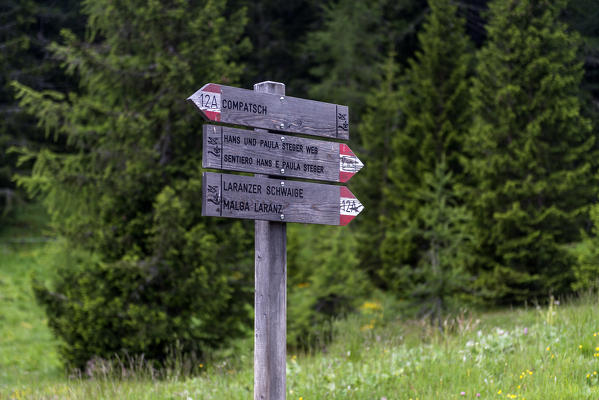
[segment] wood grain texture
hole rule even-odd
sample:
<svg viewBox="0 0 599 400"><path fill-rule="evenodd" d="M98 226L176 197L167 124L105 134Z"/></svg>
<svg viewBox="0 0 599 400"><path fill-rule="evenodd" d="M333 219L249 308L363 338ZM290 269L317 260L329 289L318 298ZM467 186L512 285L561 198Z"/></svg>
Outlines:
<svg viewBox="0 0 599 400"><path fill-rule="evenodd" d="M243 172L251 172L277 176L341 182L341 162L344 158L340 157L340 143L327 141L295 137L283 134L266 133L213 125L203 125L203 139L204 143L202 163L204 168L222 169Z"/></svg>
<svg viewBox="0 0 599 400"><path fill-rule="evenodd" d="M244 89L228 86L208 83L193 94L189 98L200 110L205 118L213 121L283 132L298 133L347 140L349 139L349 111L347 106L287 96L282 93L272 93L268 92Z"/></svg>
<svg viewBox="0 0 599 400"><path fill-rule="evenodd" d="M255 224L255 315L254 364L254 400L284 400L286 396L286 335L287 297L286 223L257 220ZM256 84L253 89L257 92L263 92L281 95L285 94L285 84L269 81Z"/></svg>
<svg viewBox="0 0 599 400"><path fill-rule="evenodd" d="M203 200L202 215L222 217L285 222L294 222L315 224L340 225L340 193L342 186L328 185L324 184L235 175L204 172L203 177Z"/></svg>

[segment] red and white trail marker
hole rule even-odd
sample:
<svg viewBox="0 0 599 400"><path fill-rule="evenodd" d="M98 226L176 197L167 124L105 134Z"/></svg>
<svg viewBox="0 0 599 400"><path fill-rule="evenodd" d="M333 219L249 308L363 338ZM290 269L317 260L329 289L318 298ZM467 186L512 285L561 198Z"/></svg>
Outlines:
<svg viewBox="0 0 599 400"><path fill-rule="evenodd" d="M349 112L347 106L267 93L260 92L216 84L208 83L194 93L188 98L197 106L205 118L212 121L277 131L304 134L344 140L349 139Z"/></svg>
<svg viewBox="0 0 599 400"><path fill-rule="evenodd" d="M203 168L223 169L232 171L258 173L274 176L279 176L337 182L346 182L362 168L363 164L347 145L342 143L296 137L283 134L266 133L213 125L203 125L203 151L202 164Z"/></svg>
<svg viewBox="0 0 599 400"><path fill-rule="evenodd" d="M340 189L340 225L345 226L351 221L363 210L364 206L360 202L353 194L350 190L345 187L341 186Z"/></svg>
<svg viewBox="0 0 599 400"><path fill-rule="evenodd" d="M221 92L220 85L210 83L205 85L193 94L187 99L192 101L209 120L217 122L221 122Z"/></svg>
<svg viewBox="0 0 599 400"><path fill-rule="evenodd" d="M346 182L358 172L364 165L346 144L339 143L339 152L340 156L339 163L339 182Z"/></svg>
<svg viewBox="0 0 599 400"><path fill-rule="evenodd" d="M202 215L209 216L285 222L294 222L314 224L339 225L346 225L360 213L364 207L348 188L341 186L249 176L205 172L203 176L202 203Z"/></svg>
<svg viewBox="0 0 599 400"><path fill-rule="evenodd" d="M285 365L286 356L287 292L286 222L337 225L347 225L365 208L349 189L343 186L293 180L274 179L266 176L276 176L347 183L364 165L346 144L289 136L288 132L334 139L349 139L349 110L346 106L285 96L285 84L266 80L254 85L254 91L210 83L206 84L189 97L208 121L258 128L254 131L205 124L203 131L203 167L257 173L251 176L204 172L202 182L202 215L255 220L255 278L254 373L254 400L284 400L287 392Z"/></svg>

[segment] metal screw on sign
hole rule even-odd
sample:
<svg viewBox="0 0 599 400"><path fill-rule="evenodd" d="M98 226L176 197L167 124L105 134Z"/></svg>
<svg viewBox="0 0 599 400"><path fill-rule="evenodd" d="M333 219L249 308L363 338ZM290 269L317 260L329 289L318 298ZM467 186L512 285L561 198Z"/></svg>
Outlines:
<svg viewBox="0 0 599 400"><path fill-rule="evenodd" d="M281 186L285 186L285 182L282 181L281 184Z"/></svg>
<svg viewBox="0 0 599 400"><path fill-rule="evenodd" d="M281 214L280 217L281 220L284 220L284 214Z"/></svg>

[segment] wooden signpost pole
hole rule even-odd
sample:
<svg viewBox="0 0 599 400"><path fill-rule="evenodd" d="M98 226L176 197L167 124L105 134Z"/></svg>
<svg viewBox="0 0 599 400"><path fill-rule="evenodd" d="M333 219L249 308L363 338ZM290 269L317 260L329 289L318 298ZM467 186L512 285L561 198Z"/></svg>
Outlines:
<svg viewBox="0 0 599 400"><path fill-rule="evenodd" d="M255 331L254 354L254 400L284 400L286 396L286 336L287 292L286 223L255 220ZM254 92L277 94L283 99L285 95L285 84L269 81L254 84Z"/></svg>
<svg viewBox="0 0 599 400"><path fill-rule="evenodd" d="M202 216L255 219L255 320L254 365L254 400L284 400L286 396L286 323L287 305L286 222L338 225L346 225L358 215L364 208L350 190L343 186L288 180L282 178L299 178L332 182L346 182L364 166L346 144L290 136L286 133L317 136L333 139L349 139L349 111L347 106L285 96L285 84L268 81L255 84L254 91L211 83L205 84L188 98L200 111L206 120L255 128L255 132L219 125L209 125L203 128L203 167L208 168L257 173L254 177L208 172L203 172L202 187Z"/></svg>

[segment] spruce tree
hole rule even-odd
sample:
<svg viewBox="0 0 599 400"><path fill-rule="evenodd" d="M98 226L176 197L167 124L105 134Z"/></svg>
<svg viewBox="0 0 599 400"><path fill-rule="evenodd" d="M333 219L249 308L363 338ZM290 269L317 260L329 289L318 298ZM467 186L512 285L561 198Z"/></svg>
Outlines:
<svg viewBox="0 0 599 400"><path fill-rule="evenodd" d="M593 225L590 234L583 232L583 240L576 246L572 250L572 254L576 256L576 263L573 269L573 274L572 289L579 292L589 291L590 290L597 291L599 288L599 204L595 204L590 208L589 215Z"/></svg>
<svg viewBox="0 0 599 400"><path fill-rule="evenodd" d="M88 21L85 41L64 30L64 45L52 45L53 53L79 82L80 93L40 92L16 82L20 103L39 119L39 125L68 144L64 151L25 152L22 157L36 159L32 175L19 180L31 193L40 195L52 215L55 228L69 240L63 264L50 288L36 283L36 295L46 309L50 325L63 342L62 353L68 365L82 368L92 356L110 357L116 354L144 354L147 359L163 360L170 348L198 354L250 329L252 260L250 235L240 222L201 218L201 116L185 99L205 82L234 83L243 69L235 62L236 56L249 48L241 36L246 20L242 11L227 13L225 0L159 2L94 0L82 2Z"/></svg>
<svg viewBox="0 0 599 400"><path fill-rule="evenodd" d="M302 348L313 348L321 342L332 339L332 323L335 318L340 318L357 309L372 289L370 281L366 275L359 267L356 249L356 237L352 230L316 225L306 225L294 224L289 227L288 248L288 334L288 344Z"/></svg>
<svg viewBox="0 0 599 400"><path fill-rule="evenodd" d="M404 270L407 275L405 292L409 295L408 303L414 307L421 316L429 316L432 323L442 329L442 317L445 312L457 310L463 303L472 301L474 293L471 286L473 280L469 270L472 263L476 241L472 227L472 215L455 191L456 182L452 173L448 171L447 163L441 160L432 172L426 172L423 177L423 185L414 192L414 197L422 202L414 217L412 226L407 228L410 234L418 238L424 245L421 249L417 263L414 267Z"/></svg>
<svg viewBox="0 0 599 400"><path fill-rule="evenodd" d="M317 80L310 86L309 93L312 97L349 106L351 122L359 122L359 118L366 105L366 97L380 82L380 66L385 63L385 56L391 48L401 56L412 53L413 47L413 40L415 29L425 8L422 2L413 0L379 0L368 2L363 2L352 0L341 0L324 6L323 28L309 33L306 38L304 50L312 62L310 72ZM353 132L354 139L358 136Z"/></svg>
<svg viewBox="0 0 599 400"><path fill-rule="evenodd" d="M16 79L38 90L65 88L75 88L73 80L68 78L52 58L48 45L60 37L60 29L65 26L75 30L82 30L85 24L79 13L79 0L63 0L48 2L37 0L5 0L0 5L0 192L0 219L11 211L16 204L22 203L23 193L17 189L13 179L14 173L27 173L31 167L30 163L17 166L18 155L11 150L15 147L23 147L38 148L42 146L48 146L50 141L44 137L44 132L36 126L35 119L19 106L10 82Z"/></svg>
<svg viewBox="0 0 599 400"><path fill-rule="evenodd" d="M393 156L387 174L391 183L384 194L389 213L384 226L386 236L381 249L383 265L380 272L383 278L396 293L405 295L411 270L418 267L433 243L421 234L425 222L420 216L422 207L430 207L422 199L419 193L427 184L424 176L434 176L440 163L446 163L445 172L458 180L462 171L459 161L465 135L471 122L468 107L469 73L471 61L469 40L465 33L465 19L458 16L457 7L449 0L430 0L430 11L418 36L420 48L411 60L402 82L399 94L399 105L404 121L392 139ZM448 196L460 201L452 184L444 189L449 191Z"/></svg>
<svg viewBox="0 0 599 400"><path fill-rule="evenodd" d="M365 166L349 183L354 187L365 207L359 218L352 222L351 229L356 231L357 241L357 251L361 269L365 271L376 286L386 288L386 283L380 273L382 263L380 249L387 231L380 228L389 216L388 201L384 194L388 189L389 183L388 172L393 154L391 144L392 138L396 135L402 120L402 115L399 109L399 67L396 62L394 53L390 53L380 71L380 83L369 94L366 99L367 109L358 128L360 135L359 150L358 154Z"/></svg>
<svg viewBox="0 0 599 400"><path fill-rule="evenodd" d="M474 120L467 145L469 156L465 164L471 180L468 201L475 217L477 234L481 241L478 263L479 275L478 282L490 298L500 302L520 301L533 296L545 296L549 293L561 293L567 290L572 279L573 260L562 246L578 240L588 218L588 205L596 199L597 185L592 174L597 157L589 121L581 116L579 99L583 65L578 58L579 40L559 18L567 1L517 0L495 0L489 4L488 41L479 53L476 74L473 83L471 104Z"/></svg>

